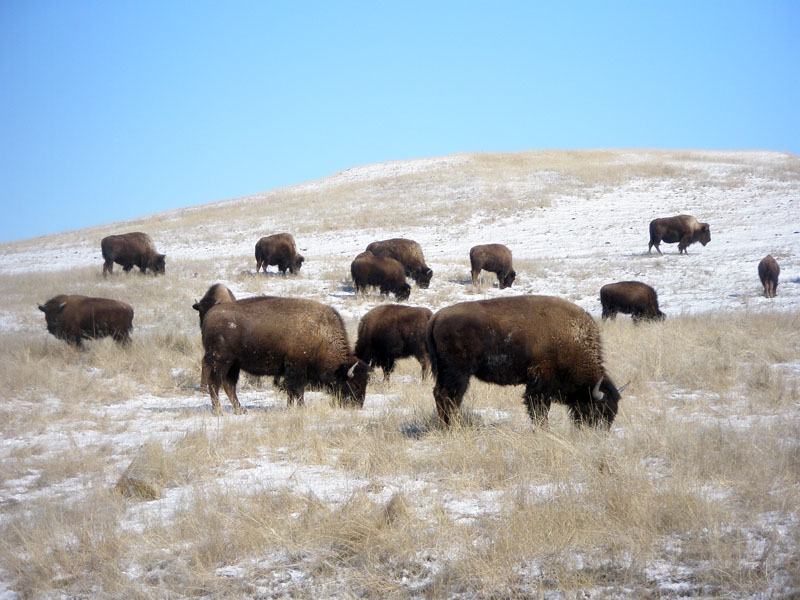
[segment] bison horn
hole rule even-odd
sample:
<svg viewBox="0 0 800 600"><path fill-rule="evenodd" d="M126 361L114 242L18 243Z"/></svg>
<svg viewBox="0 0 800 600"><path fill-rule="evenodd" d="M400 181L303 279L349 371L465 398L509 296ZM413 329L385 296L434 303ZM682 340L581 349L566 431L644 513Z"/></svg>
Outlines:
<svg viewBox="0 0 800 600"><path fill-rule="evenodd" d="M592 390L592 396L595 401L603 401L605 397L604 393L600 391L600 386L602 382L602 379L600 379Z"/></svg>
<svg viewBox="0 0 800 600"><path fill-rule="evenodd" d="M629 380L628 382L619 388L618 391L620 393L624 391L631 382Z"/></svg>
<svg viewBox="0 0 800 600"><path fill-rule="evenodd" d="M350 379L354 377L356 367L358 363L356 361L349 369L347 372L347 376L349 380Z"/></svg>

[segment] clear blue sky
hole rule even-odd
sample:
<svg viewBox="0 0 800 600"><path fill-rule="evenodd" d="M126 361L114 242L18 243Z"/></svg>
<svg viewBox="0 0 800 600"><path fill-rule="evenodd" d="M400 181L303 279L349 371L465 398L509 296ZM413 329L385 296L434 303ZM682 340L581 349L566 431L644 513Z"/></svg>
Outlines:
<svg viewBox="0 0 800 600"><path fill-rule="evenodd" d="M0 191L3 209L0 241L26 238L255 193L315 179L358 165L463 152L603 148L767 149L800 153L800 0L780 1L480 2L357 2L0 0Z"/></svg>

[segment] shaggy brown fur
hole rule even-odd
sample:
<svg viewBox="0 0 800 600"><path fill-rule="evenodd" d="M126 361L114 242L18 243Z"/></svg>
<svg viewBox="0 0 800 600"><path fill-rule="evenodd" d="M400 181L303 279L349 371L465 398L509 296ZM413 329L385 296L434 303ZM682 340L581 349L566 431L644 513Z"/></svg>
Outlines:
<svg viewBox="0 0 800 600"><path fill-rule="evenodd" d="M104 260L103 271L104 276L113 272L114 263L120 264L125 272L129 272L136 265L143 274L148 269L155 274L165 274L165 254L159 254L152 239L144 232L133 232L124 234L106 236L101 242L101 249Z"/></svg>
<svg viewBox="0 0 800 600"><path fill-rule="evenodd" d="M279 233L261 238L255 245L255 256L257 263L256 272L262 269L266 275L268 265L277 265L280 272L285 275L287 270L294 274L298 273L304 261L304 257L296 251L296 245L293 236L288 233Z"/></svg>
<svg viewBox="0 0 800 600"><path fill-rule="evenodd" d="M397 359L414 356L421 365L423 379L429 368L429 359L425 341L427 324L433 313L430 309L422 307L411 307L392 304L377 306L362 317L358 326L358 337L355 348L356 356L372 366L382 367L384 377L388 380Z"/></svg>
<svg viewBox="0 0 800 600"><path fill-rule="evenodd" d="M232 302L236 301L234 294L224 285L220 283L216 283L211 286L203 297L199 302L195 302L192 307L199 312L200 326L202 327L205 315L212 307L220 303L227 302Z"/></svg>
<svg viewBox="0 0 800 600"><path fill-rule="evenodd" d="M402 264L393 258L376 257L369 250L359 254L351 263L351 274L356 294L363 293L370 287L378 287L381 294L386 295L393 292L398 301L406 300L410 296L411 286L406 283L405 272Z"/></svg>
<svg viewBox="0 0 800 600"><path fill-rule="evenodd" d="M473 285L477 285L480 272L483 270L496 273L500 289L508 288L513 284L516 274L512 266L512 253L505 245L499 244L487 244L472 247L469 254L470 258L472 281Z"/></svg>
<svg viewBox="0 0 800 600"><path fill-rule="evenodd" d="M649 225L650 237L648 248L648 254L654 245L660 254L662 254L659 246L662 241L666 243L678 243L679 253L687 253L687 246L699 241L704 246L710 242L711 237L709 224L699 222L695 217L688 215L680 215L672 217L653 219Z"/></svg>
<svg viewBox="0 0 800 600"><path fill-rule="evenodd" d="M421 247L418 243L410 239L398 238L372 242L367 247L367 251L372 252L375 256L392 258L400 262L404 267L406 275L411 277L421 288L428 288L433 274L432 270L426 265Z"/></svg>
<svg viewBox="0 0 800 600"><path fill-rule="evenodd" d="M128 304L117 300L76 295L58 295L38 307L45 315L49 333L74 345L81 346L82 340L110 336L116 341L124 345L129 343L134 313L133 308Z"/></svg>
<svg viewBox="0 0 800 600"><path fill-rule="evenodd" d="M272 376L276 384L289 395L289 404L302 403L306 387L324 389L335 395L340 402L363 407L370 367L352 353L342 319L333 308L312 300L263 296L218 304L206 313L202 329L202 339L204 347L203 369L207 374L210 397L215 413L220 414L219 387L223 386L236 413L244 412L235 393L240 371L260 376Z"/></svg>
<svg viewBox="0 0 800 600"><path fill-rule="evenodd" d="M603 368L599 333L596 323L583 309L565 300L546 296L518 296L460 303L439 310L428 323L427 343L435 380L434 396L439 417L445 425L449 424L453 412L459 409L471 376L487 382L502 385L525 385L524 399L529 415L535 424L545 424L551 401L566 404L576 423L611 425L617 412L621 394Z"/></svg>
<svg viewBox="0 0 800 600"><path fill-rule="evenodd" d="M779 265L772 255L768 255L760 261L758 268L759 277L763 287L765 296L770 298L776 296L780 271Z"/></svg>
<svg viewBox="0 0 800 600"><path fill-rule="evenodd" d="M650 320L663 320L666 316L659 309L656 291L648 285L637 281L625 281L605 285L601 287L600 294L602 309L602 319L615 318L618 312L632 315L633 322L638 323L641 319Z"/></svg>

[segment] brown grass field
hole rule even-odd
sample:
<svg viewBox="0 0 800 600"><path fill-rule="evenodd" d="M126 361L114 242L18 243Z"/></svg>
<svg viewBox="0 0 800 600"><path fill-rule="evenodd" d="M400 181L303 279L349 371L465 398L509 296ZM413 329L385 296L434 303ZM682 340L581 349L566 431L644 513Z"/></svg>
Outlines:
<svg viewBox="0 0 800 600"><path fill-rule="evenodd" d="M0 407L0 598L794 598L800 595L800 284L797 273L800 236L780 238L781 283L775 301L763 299L753 265L727 290L739 261L762 255L774 232L740 224L736 211L773 214L776 223L800 222L800 160L790 155L735 153L600 151L463 156L435 160L433 170L385 168L240 199L1 246L0 377L4 397ZM375 372L362 410L337 408L323 392L306 392L306 407L290 407L268 378L243 377L238 389L248 414L236 417L223 395L224 416L215 417L199 384L202 347L193 301L214 281L225 281L240 297L268 293L317 299L339 308L354 344L358 317L383 300L377 296L354 298L348 272L353 252L370 241L397 235L420 238L436 274L429 290L414 289L410 302L437 309L455 302L505 294L550 292L580 303L599 319L607 369L620 384L630 381L611 431L574 428L564 408L553 407L548 427L533 431L521 401L521 387L495 387L472 380L458 424L448 430L438 425L429 379L414 360L401 360L389 383ZM61 292L113 297L135 306L133 342L125 349L108 339L91 341L80 351L49 335L36 305ZM642 196L629 206L646 205L614 243L573 241L574 234L549 233L545 225L559 206L573 205L578 231L593 213L581 207L624 197L633 189ZM161 277L131 273L102 278L99 240L110 232L147 230L167 254L167 274ZM511 239L545 239L553 255L514 246L518 283L500 293L491 273L473 290L463 246L474 236L497 242L504 226ZM673 244L661 257L646 255L646 214L684 210L699 213L705 195L713 242L680 258ZM658 282L665 322L634 326L627 316L600 323L598 284L626 276ZM307 260L299 276L255 275L251 248L260 234L293 231ZM552 256L563 250L568 259L555 265ZM701 272L708 283L689 284Z"/></svg>

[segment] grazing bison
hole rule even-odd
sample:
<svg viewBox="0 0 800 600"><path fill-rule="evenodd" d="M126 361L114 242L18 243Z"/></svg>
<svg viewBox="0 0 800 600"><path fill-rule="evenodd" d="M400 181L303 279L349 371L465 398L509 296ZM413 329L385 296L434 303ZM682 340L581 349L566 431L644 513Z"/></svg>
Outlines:
<svg viewBox="0 0 800 600"><path fill-rule="evenodd" d="M421 365L423 379L426 375L429 367L429 360L426 345L426 330L428 322L432 315L432 311L423 307L410 307L392 304L377 306L362 317L358 326L358 337L355 348L356 356L371 366L378 366L382 368L384 377L388 380L397 359L414 356Z"/></svg>
<svg viewBox="0 0 800 600"><path fill-rule="evenodd" d="M650 320L661 320L665 319L664 313L660 311L656 291L648 285L637 281L625 281L605 285L601 287L600 294L602 309L602 319L615 318L618 312L632 315L633 322L638 323L641 319Z"/></svg>
<svg viewBox="0 0 800 600"><path fill-rule="evenodd" d="M648 246L648 254L654 245L660 254L662 254L659 246L662 241L666 243L678 243L679 253L687 253L687 247L695 242L699 242L704 246L711 240L709 223L700 223L695 217L688 215L680 215L672 217L652 219L649 226L650 238Z"/></svg>
<svg viewBox="0 0 800 600"><path fill-rule="evenodd" d="M497 276L500 289L508 288L513 284L516 274L512 267L512 256L511 252L505 245L499 244L474 245L470 250L471 273L473 285L477 285L479 273L483 270L494 272Z"/></svg>
<svg viewBox="0 0 800 600"><path fill-rule="evenodd" d="M268 265L277 265L280 272L285 276L287 269L293 274L298 273L304 260L303 256L297 252L294 237L288 233L280 233L261 238L255 245L255 256L257 263L256 273L262 268L266 275Z"/></svg>
<svg viewBox="0 0 800 600"><path fill-rule="evenodd" d="M165 254L159 254L150 236L142 232L132 232L124 234L106 236L101 242L101 249L104 260L103 275L112 272L114 263L120 264L125 272L129 272L135 265L144 273L148 269L155 274L165 274Z"/></svg>
<svg viewBox="0 0 800 600"><path fill-rule="evenodd" d="M272 376L276 384L289 395L289 403L302 403L306 387L323 389L334 394L341 403L363 406L370 367L352 353L342 319L333 308L308 299L261 296L217 304L206 313L202 329L202 339L204 348L203 371L207 373L209 393L215 413L220 414L219 387L223 386L236 413L244 412L236 395L236 385L241 371L256 375Z"/></svg>
<svg viewBox="0 0 800 600"><path fill-rule="evenodd" d="M392 258L400 262L404 267L406 275L410 276L421 288L428 288L433 274L432 270L426 266L421 247L418 243L412 240L401 238L395 238L386 240L372 242L367 247L367 251L372 252L375 256Z"/></svg>
<svg viewBox="0 0 800 600"><path fill-rule="evenodd" d="M766 297L776 297L777 291L780 268L778 262L770 255L768 255L759 262L758 269L759 277L764 288L764 293Z"/></svg>
<svg viewBox="0 0 800 600"><path fill-rule="evenodd" d="M411 287L406 281L403 265L393 258L377 257L367 250L359 254L351 263L351 273L356 294L365 292L368 287L378 286L381 294L386 295L393 292L398 301L406 300L410 295Z"/></svg>
<svg viewBox="0 0 800 600"><path fill-rule="evenodd" d="M565 300L546 296L518 296L460 303L441 309L430 320L427 331L427 343L433 372L436 380L434 396L439 417L445 426L450 423L452 413L459 408L472 375L483 381L503 385L525 384L524 400L529 414L535 424L545 424L551 402L559 402L567 406L575 423L602 424L610 426L617 412L620 394L603 367L598 327L590 315L581 308Z"/></svg>
<svg viewBox="0 0 800 600"><path fill-rule="evenodd" d="M220 283L216 283L209 288L206 293L200 301L194 303L192 307L199 312L200 326L202 327L205 315L210 308L220 303L227 302L232 302L236 301L234 294L224 285Z"/></svg>
<svg viewBox="0 0 800 600"><path fill-rule="evenodd" d="M97 338L111 336L116 341L124 345L129 343L134 313L133 308L128 304L117 300L76 295L58 295L38 307L45 315L49 333L72 344L81 347L83 339Z"/></svg>

